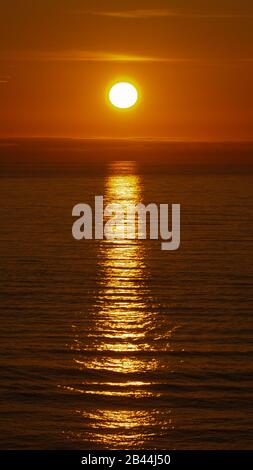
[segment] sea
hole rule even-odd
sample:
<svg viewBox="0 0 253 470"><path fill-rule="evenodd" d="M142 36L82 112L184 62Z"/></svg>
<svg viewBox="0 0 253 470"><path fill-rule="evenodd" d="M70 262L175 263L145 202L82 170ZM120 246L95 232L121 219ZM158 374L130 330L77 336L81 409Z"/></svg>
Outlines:
<svg viewBox="0 0 253 470"><path fill-rule="evenodd" d="M0 288L1 304L0 449L156 450L253 449L252 379L253 365L252 319L253 239L253 144L217 144L135 140L39 139L0 139ZM181 204L181 244L177 251L161 251L161 240L122 239L108 240L75 240L72 235L73 207L83 202L94 207L94 197L103 195L105 203Z"/></svg>

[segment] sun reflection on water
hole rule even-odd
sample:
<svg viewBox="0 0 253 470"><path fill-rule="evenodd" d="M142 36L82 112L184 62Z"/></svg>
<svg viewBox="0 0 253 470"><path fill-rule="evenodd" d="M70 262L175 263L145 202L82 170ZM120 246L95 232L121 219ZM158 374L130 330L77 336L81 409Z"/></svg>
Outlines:
<svg viewBox="0 0 253 470"><path fill-rule="evenodd" d="M77 331L72 349L80 356L74 358L77 369L83 373L83 380L73 387L65 386L67 390L91 400L75 411L88 424L88 428L67 437L76 441L88 441L97 448L118 449L144 447L153 437L155 432L161 434L165 429L172 428L170 410L167 410L167 416L164 420L154 407L154 399L160 397L160 392L156 389L157 379L149 376L150 372L155 373L158 368L157 357L153 355L155 338L155 310L148 286L148 270L146 263L145 243L137 239L103 240L99 242L99 267L98 289L95 294L93 311L86 323L86 331ZM117 162L110 166L105 189L105 204L112 203L128 204L141 202L142 198L141 180L137 173L136 163L130 162ZM139 404L141 400L150 400L144 406Z"/></svg>
<svg viewBox="0 0 253 470"><path fill-rule="evenodd" d="M146 302L149 294L146 283L147 271L145 263L145 249L138 239L130 240L126 239L122 240L104 240L100 247L100 268L102 272L97 300L101 307L96 318L96 334L101 333L102 337L97 345L97 350L125 353L150 350L150 345L146 340L147 331L152 328L152 313L148 313ZM135 174L136 170L134 162L117 162L112 165L106 182L105 199L105 204L112 203L119 203L124 206L130 203L135 204L141 201L141 184L139 176ZM125 363L127 371L131 373L131 366L136 372L136 363L126 356ZM113 365L113 370L117 372L116 361L118 361L118 371L122 369L122 358L114 358ZM117 226L116 231L122 232L122 226ZM109 363L106 368L110 370Z"/></svg>

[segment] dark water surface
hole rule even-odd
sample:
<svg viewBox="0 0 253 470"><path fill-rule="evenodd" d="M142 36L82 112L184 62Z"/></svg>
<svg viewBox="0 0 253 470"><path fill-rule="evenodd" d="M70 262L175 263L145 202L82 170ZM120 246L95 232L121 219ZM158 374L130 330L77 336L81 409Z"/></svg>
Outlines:
<svg viewBox="0 0 253 470"><path fill-rule="evenodd" d="M13 163L13 169L5 163L0 181L1 209L0 258L1 280L1 419L0 424L1 448L33 449L252 449L252 363L253 355L252 332L252 252L253 230L252 218L253 172L230 171L229 163L221 172L195 167L176 169L169 163L160 167L156 162L125 161L120 154L120 160L82 164L82 170L57 164L52 171L52 166L44 164L38 166ZM160 241L131 240L121 241L75 241L72 237L72 207L81 201L93 205L94 195L104 195L106 202L180 203L182 212L181 227L181 248L175 252L162 252Z"/></svg>

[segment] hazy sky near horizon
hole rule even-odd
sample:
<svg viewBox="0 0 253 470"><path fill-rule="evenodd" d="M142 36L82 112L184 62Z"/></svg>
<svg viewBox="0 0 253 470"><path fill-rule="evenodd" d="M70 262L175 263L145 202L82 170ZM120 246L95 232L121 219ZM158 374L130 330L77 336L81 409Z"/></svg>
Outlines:
<svg viewBox="0 0 253 470"><path fill-rule="evenodd" d="M163 137L182 140L253 140L253 0L214 0L210 1L194 0L96 1L72 0L2 0L0 4L0 136L52 136L75 137L139 137L156 138ZM110 83L127 78L135 83L142 94L138 106L123 113L116 110L108 104L106 93Z"/></svg>

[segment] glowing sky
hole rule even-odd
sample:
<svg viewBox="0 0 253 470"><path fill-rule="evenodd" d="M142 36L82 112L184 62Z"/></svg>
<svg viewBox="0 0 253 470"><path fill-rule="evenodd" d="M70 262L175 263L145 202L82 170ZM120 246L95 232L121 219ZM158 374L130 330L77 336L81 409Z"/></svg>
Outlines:
<svg viewBox="0 0 253 470"><path fill-rule="evenodd" d="M97 1L71 0L39 0L35 1L3 0L0 4L0 136L52 136L75 137L140 137L157 138L162 137L187 140L253 140L253 4L251 0L214 0L210 1L194 0ZM135 82L142 95L141 103L130 112L123 114L109 106L105 91L116 80Z"/></svg>

